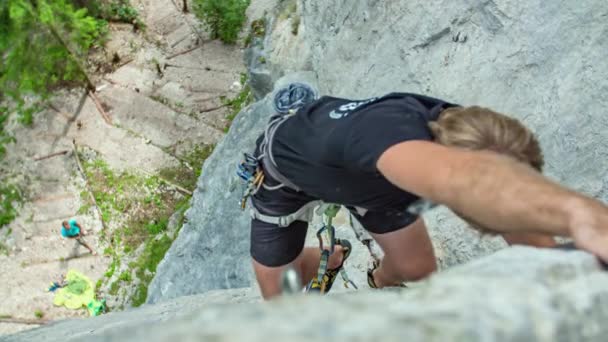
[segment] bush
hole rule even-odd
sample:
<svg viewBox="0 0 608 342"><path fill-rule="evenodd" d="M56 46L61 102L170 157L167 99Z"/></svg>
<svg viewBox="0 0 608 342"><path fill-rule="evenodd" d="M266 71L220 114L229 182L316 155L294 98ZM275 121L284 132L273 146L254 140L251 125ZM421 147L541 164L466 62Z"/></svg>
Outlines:
<svg viewBox="0 0 608 342"><path fill-rule="evenodd" d="M18 214L17 210L17 206L23 201L21 194L19 190L15 185L5 184L0 186L0 227L1 227L11 222Z"/></svg>
<svg viewBox="0 0 608 342"><path fill-rule="evenodd" d="M251 0L194 0L193 4L195 14L202 19L210 30L213 39L219 39L226 43L232 44L236 42L239 34L246 19L245 12Z"/></svg>

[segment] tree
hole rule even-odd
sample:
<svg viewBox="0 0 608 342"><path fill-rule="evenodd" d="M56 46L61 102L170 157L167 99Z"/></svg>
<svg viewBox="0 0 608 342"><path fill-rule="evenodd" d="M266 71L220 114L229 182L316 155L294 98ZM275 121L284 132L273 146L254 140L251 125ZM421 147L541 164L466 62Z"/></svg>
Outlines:
<svg viewBox="0 0 608 342"><path fill-rule="evenodd" d="M251 0L193 0L193 9L196 15L203 20L211 32L212 39L219 39L227 43L235 43L246 19L245 12Z"/></svg>
<svg viewBox="0 0 608 342"><path fill-rule="evenodd" d="M89 16L86 9L76 9L69 0L2 0L0 4L0 99L5 105L0 107L0 159L5 151L4 145L15 140L4 129L10 113L16 112L21 123L30 125L33 121L33 114L39 110L53 88L65 84L82 85L93 89L93 84L86 71L84 61L89 49L106 34L106 22Z"/></svg>

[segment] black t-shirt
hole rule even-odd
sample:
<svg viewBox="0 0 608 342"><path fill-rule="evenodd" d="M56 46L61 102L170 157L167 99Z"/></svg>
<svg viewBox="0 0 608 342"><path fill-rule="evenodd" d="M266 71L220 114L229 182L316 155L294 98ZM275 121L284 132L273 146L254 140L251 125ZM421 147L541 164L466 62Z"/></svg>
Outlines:
<svg viewBox="0 0 608 342"><path fill-rule="evenodd" d="M305 194L329 202L360 207L370 210L403 210L419 198L394 186L377 170L376 163L382 153L392 146L401 142L411 140L434 140L428 126L428 122L436 120L441 110L454 105L441 100L414 94L392 93L383 97L356 101L331 97L323 97L300 110L279 127L274 138L272 152L280 172L300 188Z"/></svg>

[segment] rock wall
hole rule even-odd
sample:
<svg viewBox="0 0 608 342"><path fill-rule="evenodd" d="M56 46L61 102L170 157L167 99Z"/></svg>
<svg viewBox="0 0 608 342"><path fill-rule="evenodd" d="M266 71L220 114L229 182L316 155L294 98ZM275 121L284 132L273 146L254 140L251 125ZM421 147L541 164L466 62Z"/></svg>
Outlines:
<svg viewBox="0 0 608 342"><path fill-rule="evenodd" d="M540 0L514 0L472 1L468 0L416 1L341 0L336 1L276 1L275 11L266 17L266 37L256 40L245 56L256 96L262 99L272 88L279 77L294 71L308 71L322 93L353 98L365 98L393 91L420 92L466 105L483 105L519 118L538 134L546 159L546 174L557 181L608 202L608 117L605 113L608 106L608 61L604 56L608 48L608 3L604 0L559 0L548 2ZM186 225L158 271L149 293L149 302L221 288L248 286L253 282L248 256L248 218L235 207L239 194L225 190L242 150L248 148L265 123L270 108L263 101L247 109L237 117L228 135L205 165ZM428 213L425 217L442 268L450 267L491 253L507 245L501 238L481 237L444 208ZM364 270L368 261L362 259L353 268Z"/></svg>
<svg viewBox="0 0 608 342"><path fill-rule="evenodd" d="M438 274L409 288L380 291L362 290L354 294L343 294L324 297L294 295L259 304L248 289L212 291L202 295L185 297L125 312L112 313L91 319L62 321L46 327L7 337L2 341L9 342L42 341L48 342L141 341L251 341L286 340L291 341L325 340L329 337L334 341L368 340L387 341L542 341L604 341L608 333L608 273L599 270L596 260L585 253L515 247Z"/></svg>
<svg viewBox="0 0 608 342"><path fill-rule="evenodd" d="M156 275L149 287L148 302L153 303L165 299L200 293L215 289L225 289L251 286L254 278L249 257L249 216L247 211L242 211L239 204L245 184L236 176L236 167L242 160L243 152L251 152L255 145L255 140L263 130L267 121L273 113L272 104L268 97L252 105L238 115L225 138L218 144L213 153L206 161L189 209L186 213L186 220L179 236L158 266ZM277 82L277 86L296 80L315 82L308 73L300 73L286 77Z"/></svg>

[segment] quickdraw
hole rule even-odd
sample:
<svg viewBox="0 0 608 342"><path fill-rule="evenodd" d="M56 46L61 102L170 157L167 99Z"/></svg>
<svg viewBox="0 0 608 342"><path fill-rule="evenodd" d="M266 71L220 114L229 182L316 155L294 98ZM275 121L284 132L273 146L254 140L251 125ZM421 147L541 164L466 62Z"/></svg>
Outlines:
<svg viewBox="0 0 608 342"><path fill-rule="evenodd" d="M337 239L335 236L335 229L333 225L333 221L340 209L340 206L335 204L326 204L319 207L317 214L323 214L326 220L325 224L317 231L316 235L319 242L319 246L321 253L321 257L319 267L317 271L317 277L311 281L307 287L307 292L315 291L324 294L330 289L337 275L334 270L328 270L327 265L329 258L334 253L336 245L340 245L350 251L352 247L348 241L343 239ZM349 278L342 264L339 270L340 275L346 288L350 285L357 290L359 288ZM326 244L324 241L323 233L326 233ZM345 254L344 258L348 258L348 254Z"/></svg>
<svg viewBox="0 0 608 342"><path fill-rule="evenodd" d="M245 210L247 202L249 198L257 193L262 186L264 182L264 174L259 164L259 160L250 154L244 152L244 159L238 167L237 170L237 175L242 179L247 182L247 184L240 202L240 206L242 210Z"/></svg>

